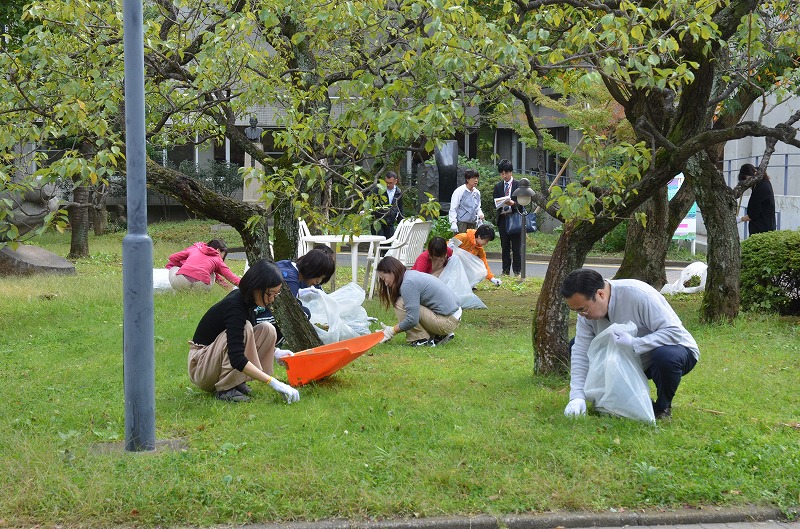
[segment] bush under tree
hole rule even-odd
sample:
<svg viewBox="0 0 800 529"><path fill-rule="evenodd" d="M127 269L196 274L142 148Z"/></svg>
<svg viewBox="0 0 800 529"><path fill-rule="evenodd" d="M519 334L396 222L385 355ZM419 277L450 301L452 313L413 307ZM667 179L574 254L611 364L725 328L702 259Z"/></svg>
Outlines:
<svg viewBox="0 0 800 529"><path fill-rule="evenodd" d="M783 315L800 315L800 231L790 231L786 230L755 234L741 243L741 263L740 286L742 309L748 311L758 311L777 312Z"/></svg>

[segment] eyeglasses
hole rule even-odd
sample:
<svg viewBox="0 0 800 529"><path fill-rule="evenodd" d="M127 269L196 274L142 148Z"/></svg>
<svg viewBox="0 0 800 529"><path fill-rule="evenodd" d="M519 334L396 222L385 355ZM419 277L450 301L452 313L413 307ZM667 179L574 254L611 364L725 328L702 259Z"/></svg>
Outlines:
<svg viewBox="0 0 800 529"><path fill-rule="evenodd" d="M276 291L265 291L264 294L265 297L275 299L281 292L280 288Z"/></svg>
<svg viewBox="0 0 800 529"><path fill-rule="evenodd" d="M573 311L582 316L586 316L589 312L590 308L590 306L584 306L586 307L582 307L573 309L572 308L569 310ZM596 298L596 294L591 296L592 297L587 300L591 303L595 302Z"/></svg>

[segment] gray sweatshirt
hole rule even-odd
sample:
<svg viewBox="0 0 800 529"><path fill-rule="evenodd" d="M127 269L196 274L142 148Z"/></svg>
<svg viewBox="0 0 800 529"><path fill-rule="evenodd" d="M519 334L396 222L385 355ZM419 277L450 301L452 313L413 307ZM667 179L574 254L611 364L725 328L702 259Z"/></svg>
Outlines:
<svg viewBox="0 0 800 529"><path fill-rule="evenodd" d="M611 287L607 318L596 320L590 320L578 314L575 341L571 353L571 365L570 400L577 398L584 398L584 384L589 367L588 348L593 338L614 323L622 323L633 322L637 328L637 334L633 339L633 349L641 358L643 369L648 369L652 363L650 352L657 347L665 345L682 345L691 350L698 361L700 356L698 345L692 336L685 328L677 315L664 297L650 285L641 281L632 279L607 280Z"/></svg>
<svg viewBox="0 0 800 529"><path fill-rule="evenodd" d="M433 312L440 315L447 316L454 314L460 307L456 297L452 290L438 278L432 275L412 270L407 270L404 275L400 289L400 296L403 300L405 306L406 316L398 325L401 331L407 331L419 324L420 312L420 306L425 306Z"/></svg>

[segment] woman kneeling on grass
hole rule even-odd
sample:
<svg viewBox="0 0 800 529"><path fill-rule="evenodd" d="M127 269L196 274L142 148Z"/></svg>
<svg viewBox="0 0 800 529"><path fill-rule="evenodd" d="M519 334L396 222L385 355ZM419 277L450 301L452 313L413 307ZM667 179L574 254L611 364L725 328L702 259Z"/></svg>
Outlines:
<svg viewBox="0 0 800 529"><path fill-rule="evenodd" d="M282 277L276 266L265 260L259 260L251 266L241 279L238 290L234 290L208 310L200 320L190 345L188 360L188 368L191 381L204 391L214 392L217 399L233 402L242 402L250 400L247 396L251 391L246 382L253 379L262 381L283 395L289 404L299 400L299 391L273 377L276 330L270 322L255 324L255 307L270 305L281 291Z"/></svg>
<svg viewBox="0 0 800 529"><path fill-rule="evenodd" d="M391 327L383 324L384 338L382 342L389 341L397 332L406 332L407 343L413 346L430 346L443 345L454 337L454 331L459 324L462 311L455 295L449 287L439 279L431 275L413 270L408 270L398 259L388 256L378 262L377 269L379 280L379 294L382 304L388 308L394 307L399 323Z"/></svg>

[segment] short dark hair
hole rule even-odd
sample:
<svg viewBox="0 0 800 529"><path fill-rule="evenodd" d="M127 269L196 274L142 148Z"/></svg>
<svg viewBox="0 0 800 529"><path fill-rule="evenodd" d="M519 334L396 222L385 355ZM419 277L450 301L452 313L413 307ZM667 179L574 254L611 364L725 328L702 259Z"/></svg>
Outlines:
<svg viewBox="0 0 800 529"><path fill-rule="evenodd" d="M330 279L335 270L335 263L331 257L324 251L319 249L312 249L309 252L297 259L296 263L299 274L305 279L310 279L320 277Z"/></svg>
<svg viewBox="0 0 800 529"><path fill-rule="evenodd" d="M268 289L277 287L282 284L282 277L281 273L275 264L265 259L259 259L251 265L242 277L238 286L244 303L249 306L255 306L255 293L259 293L265 297L265 294Z"/></svg>
<svg viewBox="0 0 800 529"><path fill-rule="evenodd" d="M224 240L220 239L214 239L205 244L210 247L217 249L220 254L228 254L228 249Z"/></svg>
<svg viewBox="0 0 800 529"><path fill-rule="evenodd" d="M738 176L738 180L741 181L747 180L749 178L756 175L756 168L753 164L746 163L741 166L740 171Z"/></svg>
<svg viewBox="0 0 800 529"><path fill-rule="evenodd" d="M487 224L483 224L477 228L475 232L475 237L478 238L486 239L490 241L494 240L495 236L495 232L493 228Z"/></svg>
<svg viewBox="0 0 800 529"><path fill-rule="evenodd" d="M583 295L588 299L594 297L597 291L605 288L605 281L598 271L587 268L579 268L569 273L560 286L560 293L565 298L569 298L578 293Z"/></svg>
<svg viewBox="0 0 800 529"><path fill-rule="evenodd" d="M313 248L313 250L317 250L324 253L332 260L334 264L334 268L329 275L325 276L319 284L326 284L331 278L335 272L336 256L334 250L328 246L324 244L318 243Z"/></svg>
<svg viewBox="0 0 800 529"><path fill-rule="evenodd" d="M509 172L513 172L513 166L511 162L507 159L503 159L498 163L497 168L499 173Z"/></svg>
<svg viewBox="0 0 800 529"><path fill-rule="evenodd" d="M389 178L398 179L398 174L393 171L388 171L384 177L384 180Z"/></svg>
<svg viewBox="0 0 800 529"><path fill-rule="evenodd" d="M406 271L406 267L402 262L395 258L390 256L385 256L378 264L376 268L376 272L391 273L394 277L393 285L388 288L380 277L377 278L379 286L379 297L383 305L387 308L393 307L400 296L399 291Z"/></svg>
<svg viewBox="0 0 800 529"><path fill-rule="evenodd" d="M442 257L447 255L447 241L443 237L435 236L428 242L427 249L430 257Z"/></svg>
<svg viewBox="0 0 800 529"><path fill-rule="evenodd" d="M479 172L473 169L468 169L464 171L464 176L465 182L472 178L479 177Z"/></svg>

